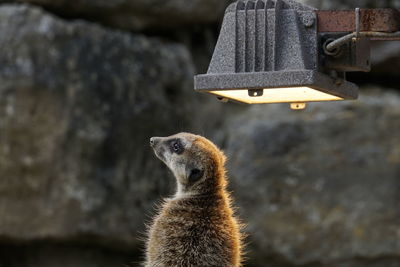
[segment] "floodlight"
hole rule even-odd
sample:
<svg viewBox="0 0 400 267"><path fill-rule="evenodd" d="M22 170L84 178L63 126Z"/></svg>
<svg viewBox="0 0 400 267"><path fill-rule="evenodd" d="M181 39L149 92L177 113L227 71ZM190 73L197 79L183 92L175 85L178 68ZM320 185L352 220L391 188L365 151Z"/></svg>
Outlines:
<svg viewBox="0 0 400 267"><path fill-rule="evenodd" d="M209 66L207 74L197 75L195 79L195 90L217 96L221 100L230 100L250 104L275 103L292 103L291 108L298 109L305 107L305 102L324 101L333 101L354 99L358 98L358 86L345 80L345 71L370 71L370 53L369 39L360 35L337 44L339 38L347 37L348 32L342 29L350 26L338 20L355 16L349 21L354 22L354 31L360 31L357 24L363 17L357 16L356 12L346 13L342 12L339 16L333 17L331 12L320 12L310 7L291 0L240 0L230 5L226 10L217 44ZM390 28L399 28L397 24ZM336 22L338 26L330 26ZM363 9L363 15L367 15ZM396 13L390 17L395 17Z"/></svg>

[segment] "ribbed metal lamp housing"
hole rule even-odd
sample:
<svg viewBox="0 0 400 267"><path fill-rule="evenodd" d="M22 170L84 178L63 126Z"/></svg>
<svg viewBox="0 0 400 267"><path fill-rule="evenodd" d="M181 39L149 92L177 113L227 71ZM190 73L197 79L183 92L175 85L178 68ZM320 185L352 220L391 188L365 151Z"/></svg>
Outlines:
<svg viewBox="0 0 400 267"><path fill-rule="evenodd" d="M220 34L207 74L195 76L195 90L216 95L221 98L252 104L263 103L326 101L350 99L355 99L358 95L357 86L337 77L332 77L323 72L319 64L319 50L316 15L314 8L289 0L258 0L239 1L230 5L226 10Z"/></svg>

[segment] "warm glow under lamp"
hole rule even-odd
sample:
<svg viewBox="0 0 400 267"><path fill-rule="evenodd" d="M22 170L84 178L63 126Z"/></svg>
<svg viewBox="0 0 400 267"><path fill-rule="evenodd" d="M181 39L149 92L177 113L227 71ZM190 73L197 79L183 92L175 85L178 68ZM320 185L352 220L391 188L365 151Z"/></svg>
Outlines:
<svg viewBox="0 0 400 267"><path fill-rule="evenodd" d="M273 88L254 90L220 90L210 91L210 93L214 94L220 97L234 100L239 102L243 102L249 104L276 103L285 103L317 101L332 101L343 100L343 98L308 87L293 87L291 88Z"/></svg>

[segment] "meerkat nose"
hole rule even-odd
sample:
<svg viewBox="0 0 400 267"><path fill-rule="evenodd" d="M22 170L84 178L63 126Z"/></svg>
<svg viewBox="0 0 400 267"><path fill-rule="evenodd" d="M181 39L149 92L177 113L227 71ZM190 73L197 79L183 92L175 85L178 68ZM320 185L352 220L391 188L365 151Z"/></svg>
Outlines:
<svg viewBox="0 0 400 267"><path fill-rule="evenodd" d="M155 142L155 138L153 137L151 137L150 140L150 145L153 146Z"/></svg>
<svg viewBox="0 0 400 267"><path fill-rule="evenodd" d="M159 139L160 138L155 137L151 137L150 140L150 145L153 146L154 146L158 143Z"/></svg>

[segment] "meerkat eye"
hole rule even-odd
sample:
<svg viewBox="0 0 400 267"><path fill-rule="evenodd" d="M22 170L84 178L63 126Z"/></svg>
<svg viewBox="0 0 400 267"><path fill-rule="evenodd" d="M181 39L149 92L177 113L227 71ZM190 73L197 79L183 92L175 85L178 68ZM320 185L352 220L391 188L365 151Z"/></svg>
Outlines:
<svg viewBox="0 0 400 267"><path fill-rule="evenodd" d="M173 149L176 153L177 152L180 150L180 144L178 142L174 142L173 145Z"/></svg>
<svg viewBox="0 0 400 267"><path fill-rule="evenodd" d="M183 151L183 147L179 140L175 140L171 143L171 147L172 151L178 154L182 153Z"/></svg>

